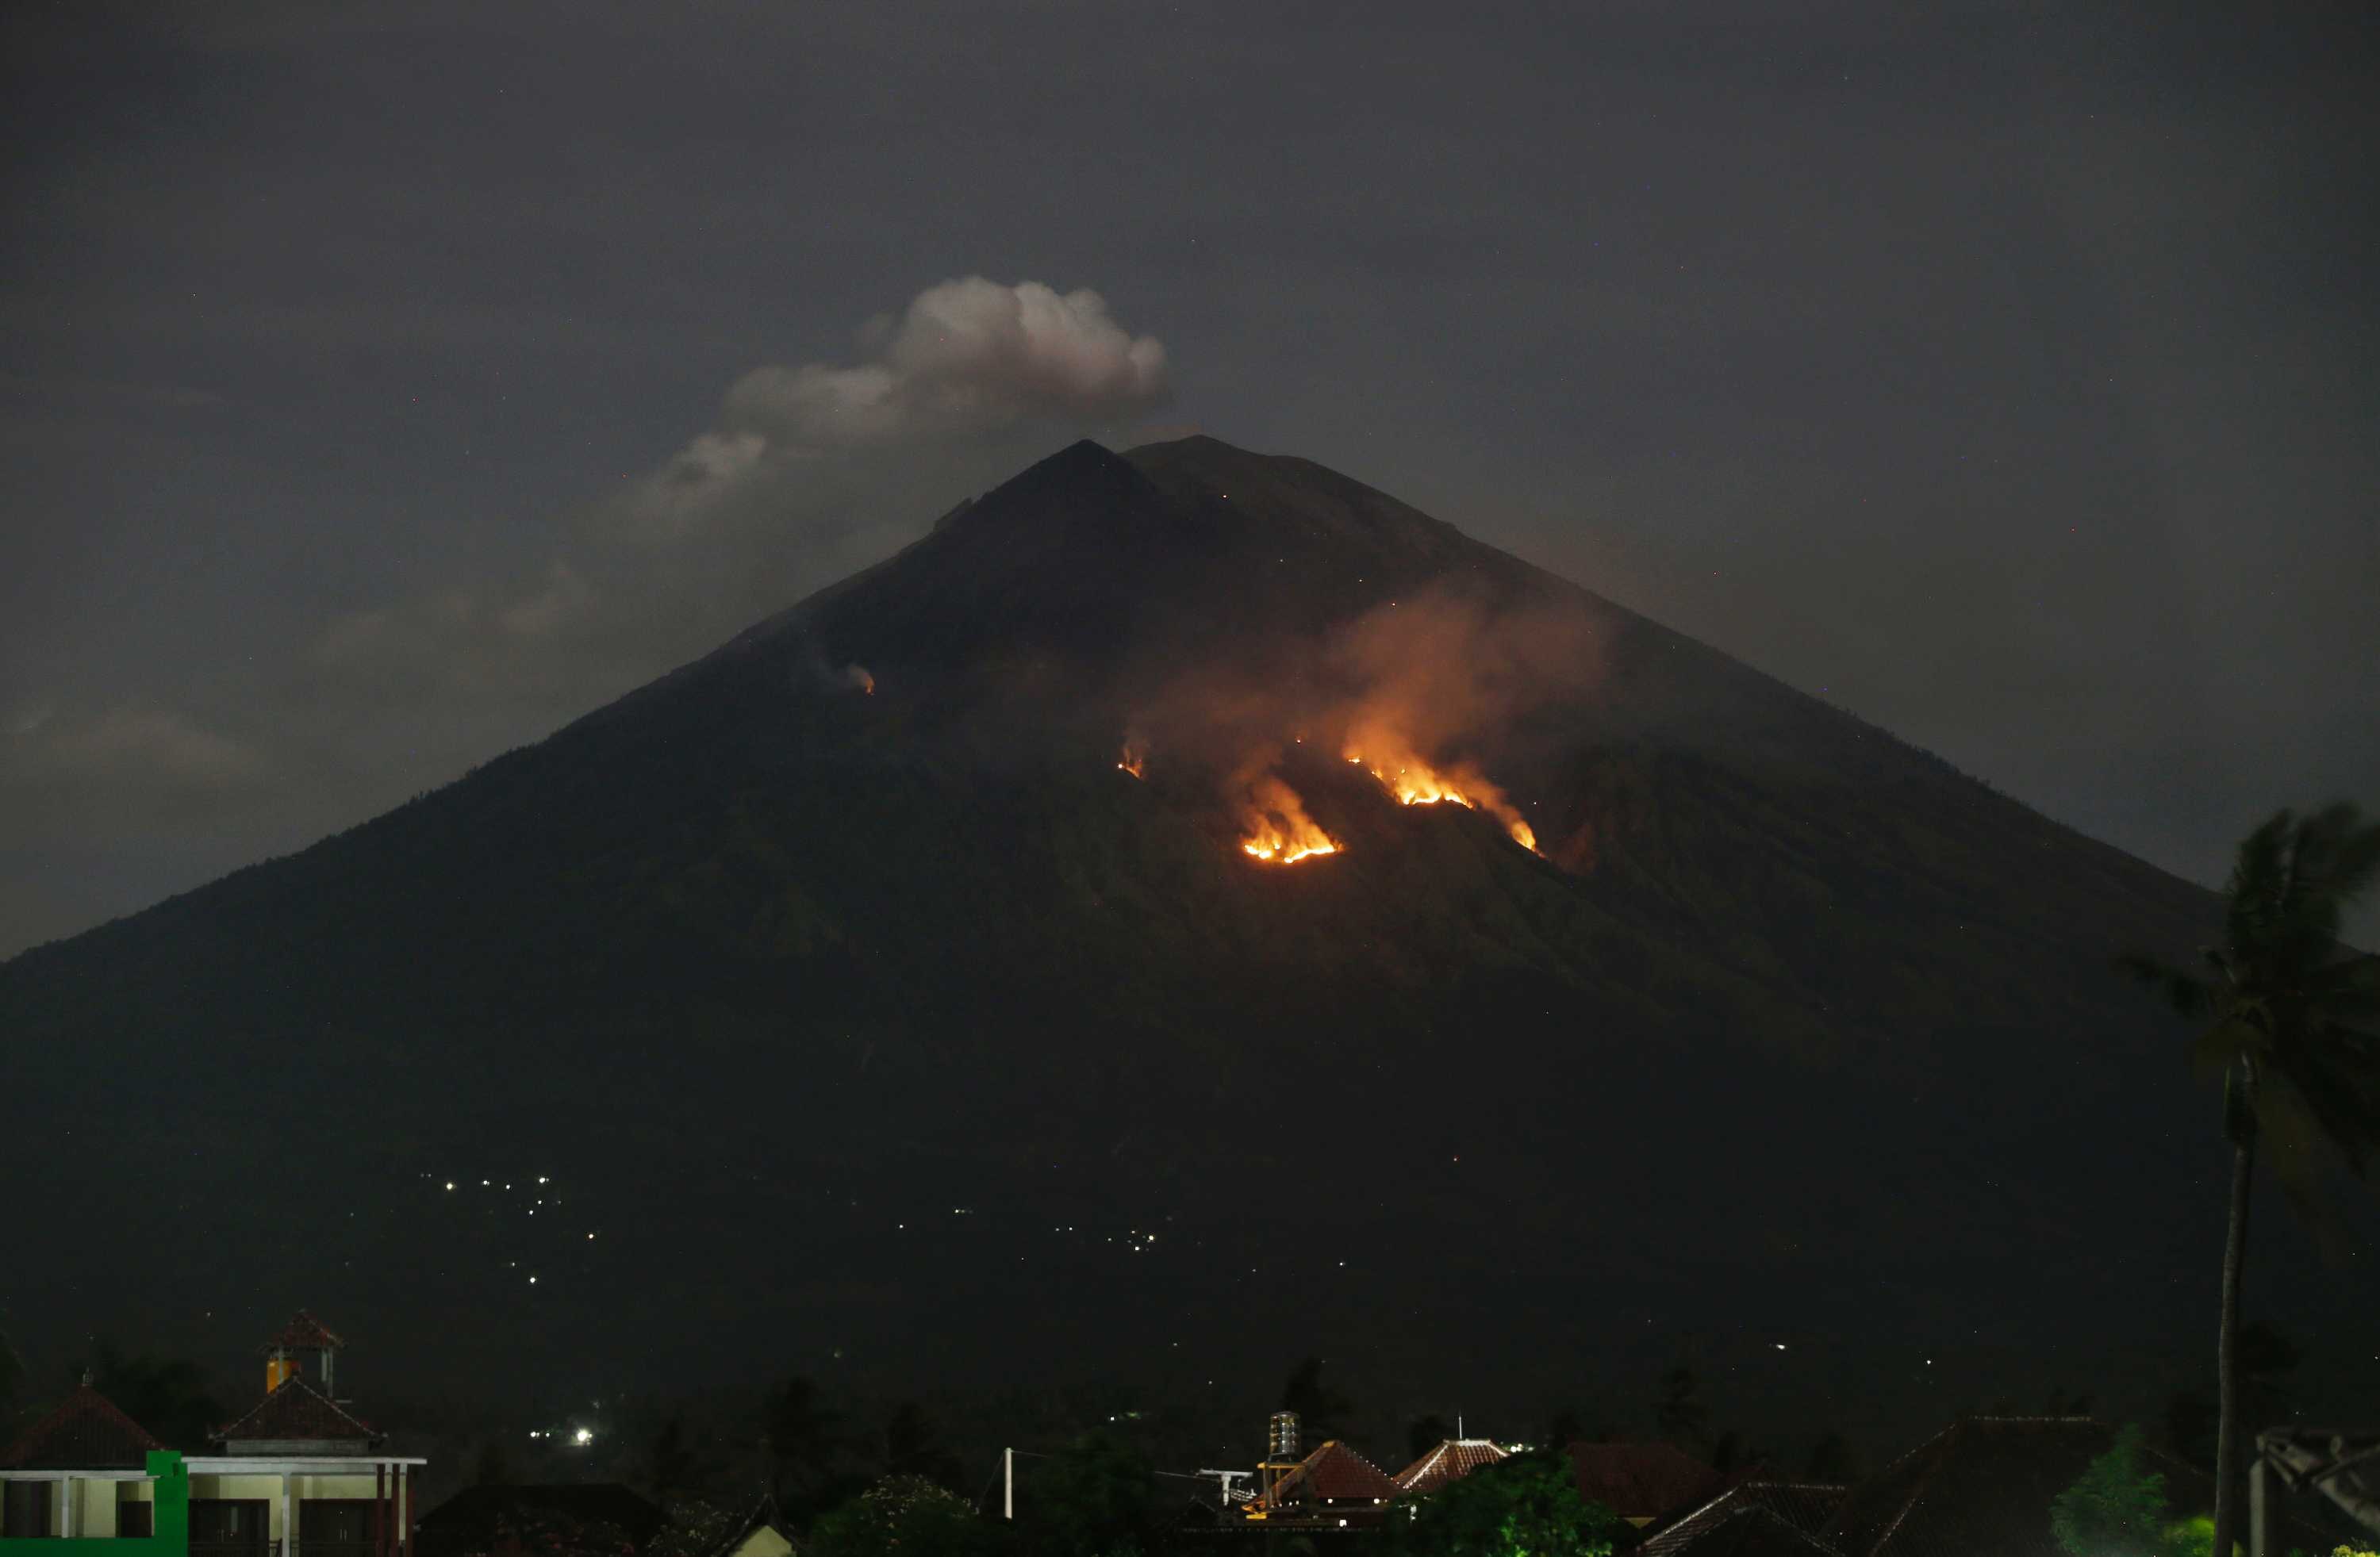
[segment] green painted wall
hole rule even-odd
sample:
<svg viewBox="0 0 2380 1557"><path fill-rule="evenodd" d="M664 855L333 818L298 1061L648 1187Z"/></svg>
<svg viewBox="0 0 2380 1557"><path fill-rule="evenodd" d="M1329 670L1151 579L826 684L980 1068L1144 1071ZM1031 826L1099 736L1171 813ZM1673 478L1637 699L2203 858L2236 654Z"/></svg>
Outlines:
<svg viewBox="0 0 2380 1557"><path fill-rule="evenodd" d="M189 1478L179 1452L168 1450L149 1452L144 1466L153 1484L153 1534L147 1538L100 1537L67 1539L45 1538L0 1538L0 1557L188 1557Z"/></svg>

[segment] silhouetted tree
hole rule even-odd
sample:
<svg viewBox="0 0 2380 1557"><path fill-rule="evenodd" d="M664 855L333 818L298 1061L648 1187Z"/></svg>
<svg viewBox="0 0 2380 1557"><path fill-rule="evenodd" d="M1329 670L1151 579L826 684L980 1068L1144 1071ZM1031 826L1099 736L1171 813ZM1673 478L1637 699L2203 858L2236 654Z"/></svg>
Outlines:
<svg viewBox="0 0 2380 1557"><path fill-rule="evenodd" d="M1654 1414L1656 1431L1664 1439L1681 1448L1692 1449L1702 1441L1707 1420L1707 1409L1699 1397L1699 1382L1691 1368L1682 1363L1663 1373Z"/></svg>
<svg viewBox="0 0 2380 1557"><path fill-rule="evenodd" d="M1556 1450L1565 1449L1572 1442L1587 1441L1589 1437L1583 1416L1574 1408L1565 1407L1557 1411L1545 1425L1539 1436L1542 1446Z"/></svg>
<svg viewBox="0 0 2380 1557"><path fill-rule="evenodd" d="M832 1479L838 1448L839 1415L824 1406L816 1385L809 1378L795 1376L771 1392L764 1404L762 1426L773 1482L781 1502L807 1504Z"/></svg>
<svg viewBox="0 0 2380 1557"><path fill-rule="evenodd" d="M2051 1416L2089 1416L2093 1410L2094 1397L2087 1392L2052 1388L2045 1402L2045 1414Z"/></svg>
<svg viewBox="0 0 2380 1557"><path fill-rule="evenodd" d="M1410 1423L1408 1430L1409 1459L1417 1459L1455 1436L1454 1431L1441 1417L1432 1412Z"/></svg>
<svg viewBox="0 0 2380 1557"><path fill-rule="evenodd" d="M97 1346L91 1382L101 1394L164 1444L187 1452L203 1452L208 1440L225 1423L225 1414L199 1365L187 1359L124 1355L104 1340Z"/></svg>
<svg viewBox="0 0 2380 1557"><path fill-rule="evenodd" d="M920 1477L946 1487L953 1487L960 1476L956 1461L941 1442L937 1427L923 1407L913 1400L898 1404L888 1420L884 1434L886 1475Z"/></svg>
<svg viewBox="0 0 2380 1557"><path fill-rule="evenodd" d="M1299 1363L1284 1384L1280 1409L1295 1412L1299 1417L1305 1445L1309 1449L1326 1440L1343 1436L1344 1427L1354 1409L1352 1401L1330 1388L1322 1380L1324 1358L1310 1355Z"/></svg>
<svg viewBox="0 0 2380 1557"><path fill-rule="evenodd" d="M2146 1470L2140 1428L2129 1424L2119 1432L2110 1450L2092 1461L2080 1479L2052 1501L2051 1529L2064 1550L2075 1557L2150 1557L2158 1551L2167 1511L2163 1476Z"/></svg>
<svg viewBox="0 0 2380 1557"><path fill-rule="evenodd" d="M1713 1442L1709 1462L1713 1469L1723 1474L1734 1472L1756 1462L1760 1457L1756 1450L1737 1430L1726 1430L1718 1433Z"/></svg>
<svg viewBox="0 0 2380 1557"><path fill-rule="evenodd" d="M1140 1550L1156 1533L1157 1480L1148 1460L1128 1442L1101 1431L1077 1437L1049 1458L1029 1462L1017 1497L1019 1550L1056 1557L1087 1557Z"/></svg>
<svg viewBox="0 0 2380 1557"><path fill-rule="evenodd" d="M700 1461L689 1443L682 1412L673 1414L656 1437L650 1454L649 1478L655 1501L668 1507L693 1492Z"/></svg>
<svg viewBox="0 0 2380 1557"><path fill-rule="evenodd" d="M482 1444L475 1459L472 1479L474 1484L484 1486L511 1484L514 1478L509 1457L498 1441L491 1440Z"/></svg>
<svg viewBox="0 0 2380 1557"><path fill-rule="evenodd" d="M2301 1213L2313 1214L2322 1158L2335 1156L2360 1177L2380 1142L2380 960L2339 944L2341 913L2380 877L2380 825L2366 825L2351 805L2339 804L2303 818L2282 810L2242 842L2228 882L2223 944L2203 950L2204 972L2186 972L2137 955L2122 960L2127 971L2159 988L2178 1011L2205 1023L2191 1052L2198 1069L2224 1082L2224 1125L2233 1159L2218 1326L2216 1551L2228 1553L2240 1531L2245 1481L2241 1438L2240 1297L2251 1191L2259 1147L2266 1152L2284 1191Z"/></svg>
<svg viewBox="0 0 2380 1557"><path fill-rule="evenodd" d="M816 1557L971 1557L998 1551L1001 1532L955 1494L919 1477L887 1477L818 1522L806 1550Z"/></svg>
<svg viewBox="0 0 2380 1557"><path fill-rule="evenodd" d="M1840 1431L1829 1430L1824 1432L1813 1449L1804 1470L1805 1479L1817 1484L1848 1486L1860 1479L1860 1466L1856 1455L1848 1439Z"/></svg>
<svg viewBox="0 0 2380 1557"><path fill-rule="evenodd" d="M1585 1500L1578 1490L1568 1455L1540 1449L1479 1469L1421 1499L1410 1518L1391 1518L1386 1529L1388 1550L1421 1557L1500 1557L1507 1553L1527 1553L1534 1557L1608 1557L1628 1527L1606 1508Z"/></svg>
<svg viewBox="0 0 2380 1557"><path fill-rule="evenodd" d="M2215 1462L2216 1409L2213 1403L2201 1392L2186 1390L2175 1394L2168 1402L2166 1416L2166 1443L2172 1454L2201 1469L2212 1471Z"/></svg>

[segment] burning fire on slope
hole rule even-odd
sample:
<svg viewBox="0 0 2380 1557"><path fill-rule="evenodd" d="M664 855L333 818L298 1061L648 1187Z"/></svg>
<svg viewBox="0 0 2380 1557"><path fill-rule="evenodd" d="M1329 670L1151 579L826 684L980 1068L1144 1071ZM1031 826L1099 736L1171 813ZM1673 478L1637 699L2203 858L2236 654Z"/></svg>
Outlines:
<svg viewBox="0 0 2380 1557"><path fill-rule="evenodd" d="M1497 786L1470 764L1460 764L1442 771L1427 762L1393 731L1375 726L1354 733L1342 754L1350 764L1366 767L1402 805L1448 803L1485 811L1501 821L1516 842L1535 852L1538 850L1534 831Z"/></svg>
<svg viewBox="0 0 2380 1557"><path fill-rule="evenodd" d="M1297 793L1276 775L1266 773L1247 786L1247 810L1242 820L1245 830L1241 844L1244 852L1257 860L1287 865L1315 856L1340 852L1342 846L1311 819Z"/></svg>
<svg viewBox="0 0 2380 1557"><path fill-rule="evenodd" d="M1147 758L1147 749L1138 742L1128 740L1123 744L1116 767L1137 779L1143 778Z"/></svg>
<svg viewBox="0 0 2380 1557"><path fill-rule="evenodd" d="M846 666L842 673L845 683L859 690L865 694L872 695L876 689L876 682L871 672L863 666L855 663Z"/></svg>

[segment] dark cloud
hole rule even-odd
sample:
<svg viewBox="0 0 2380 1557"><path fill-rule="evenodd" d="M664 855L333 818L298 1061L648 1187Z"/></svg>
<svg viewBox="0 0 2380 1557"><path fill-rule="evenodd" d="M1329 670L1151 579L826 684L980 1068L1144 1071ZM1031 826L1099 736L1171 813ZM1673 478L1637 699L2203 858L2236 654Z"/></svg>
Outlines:
<svg viewBox="0 0 2380 1557"><path fill-rule="evenodd" d="M892 544L1075 430L1165 417L1340 467L1891 727L2052 814L2204 879L2265 810L2348 792L2380 805L2380 671L2368 605L2380 573L2362 148L2374 137L2369 18L2119 6L1293 6L546 5L13 6L0 20L0 111L10 144L0 246L0 717L51 710L48 733L8 737L0 851L45 882L0 903L0 947L63 932L368 815L653 675Z"/></svg>

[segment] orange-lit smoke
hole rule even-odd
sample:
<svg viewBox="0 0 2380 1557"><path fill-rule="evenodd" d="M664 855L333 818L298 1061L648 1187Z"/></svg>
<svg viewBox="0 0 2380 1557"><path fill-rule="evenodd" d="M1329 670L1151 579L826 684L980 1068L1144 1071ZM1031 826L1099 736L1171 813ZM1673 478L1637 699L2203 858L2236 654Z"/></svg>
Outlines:
<svg viewBox="0 0 2380 1557"><path fill-rule="evenodd" d="M1299 796L1278 776L1268 771L1246 785L1242 851L1257 859L1283 865L1316 856L1338 852L1342 847L1308 815Z"/></svg>
<svg viewBox="0 0 2380 1557"><path fill-rule="evenodd" d="M872 695L876 689L875 678L866 668L855 663L846 666L842 673L845 682L868 694Z"/></svg>
<svg viewBox="0 0 2380 1557"><path fill-rule="evenodd" d="M1137 779L1143 778L1148 754L1145 745L1128 738L1123 744L1116 767Z"/></svg>
<svg viewBox="0 0 2380 1557"><path fill-rule="evenodd" d="M1502 822L1514 840L1534 852L1537 847L1534 831L1500 790L1471 763L1459 763L1442 769L1426 761L1394 728L1376 718L1351 730L1342 754L1348 762L1366 767L1401 803L1409 805L1445 803L1488 812Z"/></svg>

